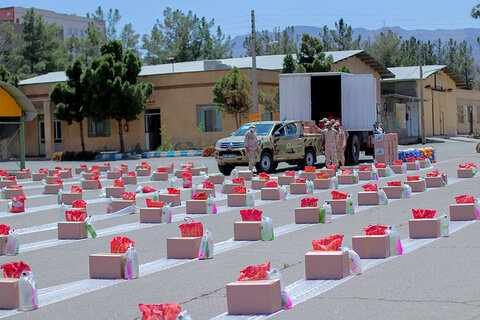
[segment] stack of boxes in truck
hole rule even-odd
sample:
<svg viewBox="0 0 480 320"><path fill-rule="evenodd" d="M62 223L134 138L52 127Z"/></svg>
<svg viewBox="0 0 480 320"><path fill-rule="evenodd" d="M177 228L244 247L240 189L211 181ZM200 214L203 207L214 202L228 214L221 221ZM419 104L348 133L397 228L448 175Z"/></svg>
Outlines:
<svg viewBox="0 0 480 320"><path fill-rule="evenodd" d="M375 160L380 163L384 163L389 165L393 164L393 161L398 160L398 137L396 133L392 133L390 134L375 134L374 139L374 150L375 148L374 154Z"/></svg>

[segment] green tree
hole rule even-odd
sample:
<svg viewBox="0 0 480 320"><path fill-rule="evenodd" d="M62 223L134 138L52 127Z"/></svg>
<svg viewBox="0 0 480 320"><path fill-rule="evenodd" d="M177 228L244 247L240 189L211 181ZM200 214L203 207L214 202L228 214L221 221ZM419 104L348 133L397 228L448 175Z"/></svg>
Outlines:
<svg viewBox="0 0 480 320"><path fill-rule="evenodd" d="M453 56L454 64L452 61L448 61L447 65L467 84L466 89L473 89L475 82L477 71L474 66L474 59L472 53L472 47L468 45L467 41L464 40L458 44L454 57Z"/></svg>
<svg viewBox="0 0 480 320"><path fill-rule="evenodd" d="M123 121L129 122L137 119L146 107L149 97L153 91L153 84L144 82L137 84L137 77L141 70L142 63L139 57L130 51L124 51L122 43L118 41L110 41L101 46L101 51L102 55L98 58L93 59L91 66L86 69L84 77L82 79L82 84L85 88L88 99L85 110L88 117L97 121L110 118L117 120L121 152L125 152L125 148L123 136Z"/></svg>
<svg viewBox="0 0 480 320"><path fill-rule="evenodd" d="M129 50L136 54L137 55L139 55L139 49L138 51L139 45L139 41L140 35L136 33L135 32L131 23L129 23L124 26L120 35L120 41L122 42L124 50Z"/></svg>
<svg viewBox="0 0 480 320"><path fill-rule="evenodd" d="M0 65L0 81L6 82L12 85L17 86L18 84L18 77L9 72L5 66L1 64Z"/></svg>
<svg viewBox="0 0 480 320"><path fill-rule="evenodd" d="M410 39L403 41L400 48L401 52L400 56L401 58L401 66L414 66L419 64L420 48L422 48L423 58L423 65L433 65L438 63L438 59L436 53L436 43L430 41L424 42L421 41L412 36Z"/></svg>
<svg viewBox="0 0 480 320"><path fill-rule="evenodd" d="M67 79L66 83L57 83L53 88L50 94L50 98L57 108L55 115L57 119L65 121L70 125L74 122L79 123L79 132L81 143L81 148L82 152L85 152L85 146L83 128L83 121L85 117L85 107L87 98L81 79L82 75L84 72L82 62L78 59L68 66L66 71Z"/></svg>
<svg viewBox="0 0 480 320"><path fill-rule="evenodd" d="M103 25L105 29L104 30L100 30L102 35L102 43L111 40L118 40L117 25L121 18L121 16L118 9L109 9L107 14L105 15L101 6L99 6L94 13L87 13L87 18L91 18L95 21L95 25L98 26Z"/></svg>
<svg viewBox="0 0 480 320"><path fill-rule="evenodd" d="M337 22L335 22L335 30L329 30L326 24L323 28L323 35L321 32L322 43L327 51L346 50L360 49L361 36L360 35L355 39L353 39L353 30L351 26L345 23L343 17Z"/></svg>
<svg viewBox="0 0 480 320"><path fill-rule="evenodd" d="M335 72L351 73L351 71L348 67L344 66L341 67L336 69Z"/></svg>
<svg viewBox="0 0 480 320"><path fill-rule="evenodd" d="M274 92L275 93L271 96L270 96L266 94L261 90L259 90L259 103L265 106L265 109L270 112L279 112L280 108L279 104L280 102L279 91L279 87L277 87Z"/></svg>
<svg viewBox="0 0 480 320"><path fill-rule="evenodd" d="M242 116L243 116L250 112L252 108L252 97L250 80L247 76L240 74L239 68L235 67L230 70L228 74L220 78L213 87L214 100L213 98L214 103L218 105L222 113L230 114L234 116L237 129L240 125Z"/></svg>
<svg viewBox="0 0 480 320"><path fill-rule="evenodd" d="M22 56L18 54L22 39L20 35L14 33L13 25L9 23L0 23L0 62L8 71L15 74L17 70L22 62L23 58Z"/></svg>
<svg viewBox="0 0 480 320"><path fill-rule="evenodd" d="M272 33L267 30L257 31L256 34L256 55L269 55L292 54L296 53L296 40L294 34L294 26L288 26L282 30L276 26ZM243 46L246 51L245 52L246 56L251 56L251 43L252 39L251 35L244 38Z"/></svg>
<svg viewBox="0 0 480 320"><path fill-rule="evenodd" d="M323 50L323 46L320 40L314 37L307 34L302 35L302 43L301 41L298 57L298 64L303 66L306 72L326 72L330 71L333 63L333 59L330 54L327 58Z"/></svg>
<svg viewBox="0 0 480 320"><path fill-rule="evenodd" d="M386 67L400 66L402 60L400 47L401 45L401 37L400 37L390 29L389 29L375 36L375 39L373 43L369 39L363 42L363 46L365 51Z"/></svg>
<svg viewBox="0 0 480 320"><path fill-rule="evenodd" d="M282 73L291 73L295 72L296 67L296 63L294 58L293 58L292 54L287 54L284 59L282 71Z"/></svg>

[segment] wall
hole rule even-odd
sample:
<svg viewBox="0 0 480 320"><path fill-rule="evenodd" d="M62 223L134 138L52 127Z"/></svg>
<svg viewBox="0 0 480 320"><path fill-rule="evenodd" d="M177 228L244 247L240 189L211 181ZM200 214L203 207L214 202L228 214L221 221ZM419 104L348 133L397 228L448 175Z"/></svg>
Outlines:
<svg viewBox="0 0 480 320"><path fill-rule="evenodd" d="M457 107L467 106L471 108L473 113L473 133L477 133L480 129L480 91L457 89L456 101ZM470 126L468 122L468 114L467 117L467 122L463 123L458 121L458 116L457 119L457 133L462 134L466 134L470 133Z"/></svg>

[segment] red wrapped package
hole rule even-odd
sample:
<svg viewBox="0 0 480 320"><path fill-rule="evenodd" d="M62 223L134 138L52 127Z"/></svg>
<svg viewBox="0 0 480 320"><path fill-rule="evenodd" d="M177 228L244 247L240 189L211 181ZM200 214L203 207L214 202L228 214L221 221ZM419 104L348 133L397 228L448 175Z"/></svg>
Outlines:
<svg viewBox="0 0 480 320"><path fill-rule="evenodd" d="M332 191L331 193L333 201L334 200L347 199L348 195L348 193L337 191Z"/></svg>
<svg viewBox="0 0 480 320"><path fill-rule="evenodd" d="M232 179L232 183L235 184L239 184L244 185L244 180L245 182L244 178L234 178L236 179Z"/></svg>
<svg viewBox="0 0 480 320"><path fill-rule="evenodd" d="M285 171L285 176L295 176L295 171Z"/></svg>
<svg viewBox="0 0 480 320"><path fill-rule="evenodd" d="M420 180L420 176L418 175L414 175L416 176L407 176L407 181L416 181Z"/></svg>
<svg viewBox="0 0 480 320"><path fill-rule="evenodd" d="M57 166L53 169L58 170L62 170L62 167L58 166Z"/></svg>
<svg viewBox="0 0 480 320"><path fill-rule="evenodd" d="M413 212L414 219L423 219L432 218L435 216L436 212L436 210L415 209L412 209L412 214Z"/></svg>
<svg viewBox="0 0 480 320"><path fill-rule="evenodd" d="M23 196L14 196L12 199L12 205L10 209L10 213L16 213L25 212L25 202L26 198Z"/></svg>
<svg viewBox="0 0 480 320"><path fill-rule="evenodd" d="M116 179L115 181L114 179L114 187L124 187L124 182L121 180Z"/></svg>
<svg viewBox="0 0 480 320"><path fill-rule="evenodd" d="M14 176L9 176L5 178L7 179L5 180L14 181L15 181L16 184L16 177Z"/></svg>
<svg viewBox="0 0 480 320"><path fill-rule="evenodd" d="M93 176L88 178L88 180L99 180L99 176L97 175L98 176Z"/></svg>
<svg viewBox="0 0 480 320"><path fill-rule="evenodd" d="M149 165L143 165L143 169L151 170L151 166Z"/></svg>
<svg viewBox="0 0 480 320"><path fill-rule="evenodd" d="M316 169L314 166L306 166L305 168L305 172L312 173L314 173Z"/></svg>
<svg viewBox="0 0 480 320"><path fill-rule="evenodd" d="M104 166L110 167L112 165L109 163L104 163Z"/></svg>
<svg viewBox="0 0 480 320"><path fill-rule="evenodd" d="M261 173L259 173L259 179L262 180L268 180L266 181L270 180L270 176L267 174L263 172Z"/></svg>
<svg viewBox="0 0 480 320"><path fill-rule="evenodd" d="M255 209L248 209L244 210L241 210L240 213L242 217L242 221L261 221L261 216L263 212L259 210Z"/></svg>
<svg viewBox="0 0 480 320"><path fill-rule="evenodd" d="M181 236L184 237L202 237L203 235L203 226L201 222L195 222L192 218L188 217L184 219L186 223L180 225L179 227L181 230ZM188 219L192 220L191 221L190 223L187 219Z"/></svg>
<svg viewBox="0 0 480 320"><path fill-rule="evenodd" d="M172 167L173 168L174 167L174 163L170 163L172 164L168 164L167 167Z"/></svg>
<svg viewBox="0 0 480 320"><path fill-rule="evenodd" d="M23 186L21 185L12 185L8 188L13 189L23 189Z"/></svg>
<svg viewBox="0 0 480 320"><path fill-rule="evenodd" d="M157 172L161 173L165 173L166 172L166 168L162 167L158 168L157 167Z"/></svg>
<svg viewBox="0 0 480 320"><path fill-rule="evenodd" d="M295 178L295 183L306 183L306 179L302 178L297 178L296 180Z"/></svg>
<svg viewBox="0 0 480 320"><path fill-rule="evenodd" d="M180 305L176 303L166 303L158 305L150 304L148 305L139 303L139 309L142 313L142 320L176 320L178 315L181 311Z"/></svg>
<svg viewBox="0 0 480 320"><path fill-rule="evenodd" d="M74 193L82 193L83 190L82 189L80 186L72 186L71 188L71 192Z"/></svg>
<svg viewBox="0 0 480 320"><path fill-rule="evenodd" d="M456 203L459 204L470 203L474 203L475 201L473 195L463 195L455 197Z"/></svg>
<svg viewBox="0 0 480 320"><path fill-rule="evenodd" d="M180 189L174 188L167 188L168 194L178 194L179 196L180 192Z"/></svg>
<svg viewBox="0 0 480 320"><path fill-rule="evenodd" d="M327 179L329 178L328 173L324 172L319 172L321 173L317 173L317 179Z"/></svg>
<svg viewBox="0 0 480 320"><path fill-rule="evenodd" d="M146 200L146 204L148 208L160 208L164 206L164 202L160 201L159 201L152 199L147 198Z"/></svg>
<svg viewBox="0 0 480 320"><path fill-rule="evenodd" d="M246 268L240 271L241 273L240 278L239 276L238 281L262 280L267 277L267 272L270 271L270 262L267 262L267 263L260 265L253 266L249 266Z"/></svg>
<svg viewBox="0 0 480 320"><path fill-rule="evenodd" d="M145 166L150 164L146 161L144 161L140 163L142 164L140 165Z"/></svg>
<svg viewBox="0 0 480 320"><path fill-rule="evenodd" d="M92 165L91 168L92 172L93 170L97 170L98 172L99 168L99 165Z"/></svg>
<svg viewBox="0 0 480 320"><path fill-rule="evenodd" d="M371 171L371 166L360 166L359 169L359 171Z"/></svg>
<svg viewBox="0 0 480 320"><path fill-rule="evenodd" d="M123 172L123 169L118 167L115 167L114 170L114 172Z"/></svg>
<svg viewBox="0 0 480 320"><path fill-rule="evenodd" d="M128 168L128 165L126 164L122 164L119 166Z"/></svg>
<svg viewBox="0 0 480 320"><path fill-rule="evenodd" d="M405 160L408 162L415 162L416 160L416 158L412 157L410 157Z"/></svg>
<svg viewBox="0 0 480 320"><path fill-rule="evenodd" d="M400 186L402 185L401 181L390 181L392 182L388 182L387 185L390 186Z"/></svg>
<svg viewBox="0 0 480 320"><path fill-rule="evenodd" d="M186 164L189 166L193 166L194 164L194 162L190 162Z"/></svg>
<svg viewBox="0 0 480 320"><path fill-rule="evenodd" d="M85 221L86 212L83 210L67 210L65 213L66 221L80 222Z"/></svg>
<svg viewBox="0 0 480 320"><path fill-rule="evenodd" d="M131 171L127 173L127 176L136 176L136 173L133 171Z"/></svg>
<svg viewBox="0 0 480 320"><path fill-rule="evenodd" d="M99 174L99 170L97 169L93 169L89 172L92 174L96 176L100 175Z"/></svg>
<svg viewBox="0 0 480 320"><path fill-rule="evenodd" d="M9 176L8 172L7 172L3 170L0 171L0 176L7 177L5 176Z"/></svg>
<svg viewBox="0 0 480 320"><path fill-rule="evenodd" d="M268 188L278 188L278 183L275 181L269 181L265 183L265 187Z"/></svg>
<svg viewBox="0 0 480 320"><path fill-rule="evenodd" d="M425 161L427 159L424 157L418 157L417 160L421 161Z"/></svg>
<svg viewBox="0 0 480 320"><path fill-rule="evenodd" d="M111 253L124 253L129 249L127 248L133 247L135 246L135 242L126 237L123 237L117 236L112 239L111 244Z"/></svg>
<svg viewBox="0 0 480 320"><path fill-rule="evenodd" d="M10 227L4 224L0 224L0 235L9 235L10 229Z"/></svg>
<svg viewBox="0 0 480 320"><path fill-rule="evenodd" d="M341 247L342 242L344 235L342 234L337 234L335 235L329 236L321 239L317 239L312 241L312 244L315 251L337 251L339 247Z"/></svg>
<svg viewBox="0 0 480 320"><path fill-rule="evenodd" d="M78 167L83 168L87 168L87 165L81 165Z"/></svg>
<svg viewBox="0 0 480 320"><path fill-rule="evenodd" d="M207 194L204 192L195 192L193 195L193 200L207 200L208 198Z"/></svg>
<svg viewBox="0 0 480 320"><path fill-rule="evenodd" d="M134 192L122 192L121 195L122 199L125 200L135 200L136 198L136 193Z"/></svg>
<svg viewBox="0 0 480 320"><path fill-rule="evenodd" d="M21 169L22 172L30 172L30 169Z"/></svg>
<svg viewBox="0 0 480 320"><path fill-rule="evenodd" d="M40 168L39 171L39 173L43 173L47 174L48 173L48 169L44 168Z"/></svg>
<svg viewBox="0 0 480 320"><path fill-rule="evenodd" d="M374 192L378 191L378 186L376 184L372 184L368 183L368 184L362 186L362 189L363 187L364 191L369 192Z"/></svg>
<svg viewBox="0 0 480 320"><path fill-rule="evenodd" d="M325 168L330 169L336 170L336 169L335 165L330 165Z"/></svg>
<svg viewBox="0 0 480 320"><path fill-rule="evenodd" d="M63 181L58 179L57 180L53 180L52 183L54 184L58 184L63 185Z"/></svg>
<svg viewBox="0 0 480 320"><path fill-rule="evenodd" d="M378 224L376 225L370 225L366 228L363 228L363 229L366 233L366 235L383 235L385 234L385 230L389 227Z"/></svg>
<svg viewBox="0 0 480 320"><path fill-rule="evenodd" d="M82 208L86 209L86 203L87 205L86 201L82 200L76 200L72 202L72 208Z"/></svg>
<svg viewBox="0 0 480 320"><path fill-rule="evenodd" d="M235 186L234 189L234 194L246 194L246 187L242 186Z"/></svg>
<svg viewBox="0 0 480 320"><path fill-rule="evenodd" d="M142 192L145 193L150 193L158 191L154 188L150 186L145 186L142 188Z"/></svg>
<svg viewBox="0 0 480 320"><path fill-rule="evenodd" d="M352 173L352 171L347 169L342 169L341 172L342 175L351 175Z"/></svg>
<svg viewBox="0 0 480 320"><path fill-rule="evenodd" d="M208 189L214 189L215 187L213 183L209 181L204 181L203 184L203 188Z"/></svg>
<svg viewBox="0 0 480 320"><path fill-rule="evenodd" d="M0 267L3 271L4 278L20 278L21 275L23 271L29 271L31 270L29 266L25 263L23 261L19 261L17 262L13 262L5 264Z"/></svg>
<svg viewBox="0 0 480 320"><path fill-rule="evenodd" d="M304 198L302 199L301 200L301 207L317 207L318 198Z"/></svg>
<svg viewBox="0 0 480 320"><path fill-rule="evenodd" d="M182 170L190 172L191 171L191 167L189 166L182 166Z"/></svg>
<svg viewBox="0 0 480 320"><path fill-rule="evenodd" d="M191 188L192 186L192 174L189 172L184 172L183 174L182 172L183 182L183 188Z"/></svg>
<svg viewBox="0 0 480 320"><path fill-rule="evenodd" d="M394 160L393 165L402 165L403 163L403 161L401 160Z"/></svg>
<svg viewBox="0 0 480 320"><path fill-rule="evenodd" d="M386 168L386 164L384 163L375 163L375 167L378 169L379 168Z"/></svg>
<svg viewBox="0 0 480 320"><path fill-rule="evenodd" d="M439 172L439 170L437 169L431 172L432 173L427 173L427 175L425 176L430 177L434 177L443 176L443 173Z"/></svg>

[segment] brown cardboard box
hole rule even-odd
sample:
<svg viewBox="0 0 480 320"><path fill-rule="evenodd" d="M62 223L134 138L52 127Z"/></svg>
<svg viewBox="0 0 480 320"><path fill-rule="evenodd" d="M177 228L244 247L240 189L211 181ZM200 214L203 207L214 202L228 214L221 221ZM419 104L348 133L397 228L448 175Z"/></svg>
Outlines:
<svg viewBox="0 0 480 320"><path fill-rule="evenodd" d="M58 194L58 191L61 189L63 189L63 185L59 184L46 184L45 187L45 194Z"/></svg>
<svg viewBox="0 0 480 320"><path fill-rule="evenodd" d="M124 176L120 179L124 182L124 185L136 185L137 183L137 177L135 176Z"/></svg>
<svg viewBox="0 0 480 320"><path fill-rule="evenodd" d="M451 204L450 207L450 220L453 221L461 221L474 220L478 220L478 217L475 211L475 208L474 203L468 203L464 204Z"/></svg>
<svg viewBox="0 0 480 320"><path fill-rule="evenodd" d="M402 174L406 173L406 166L400 165L390 165L390 167L395 174Z"/></svg>
<svg viewBox="0 0 480 320"><path fill-rule="evenodd" d="M420 180L416 181L405 181L405 184L409 185L412 189L412 192L424 192L426 189L426 185L425 180Z"/></svg>
<svg viewBox="0 0 480 320"><path fill-rule="evenodd" d="M85 180L89 180L88 179L93 177L96 176L95 174L91 173L85 173L84 175L83 173L83 177Z"/></svg>
<svg viewBox="0 0 480 320"><path fill-rule="evenodd" d="M144 167L144 166L140 164L138 164L137 163L135 171L136 170L145 168Z"/></svg>
<svg viewBox="0 0 480 320"><path fill-rule="evenodd" d="M178 178L182 179L183 177L183 173L187 172L187 170L176 170L175 172L175 176Z"/></svg>
<svg viewBox="0 0 480 320"><path fill-rule="evenodd" d="M54 173L58 173L59 171L60 170L53 169L49 169L48 172L48 176L53 176Z"/></svg>
<svg viewBox="0 0 480 320"><path fill-rule="evenodd" d="M140 211L140 223L161 223L162 221L162 208L153 207L151 208L141 208Z"/></svg>
<svg viewBox="0 0 480 320"><path fill-rule="evenodd" d="M122 192L125 192L125 187L106 187L105 190L107 199L108 198L112 197L117 198L121 198L122 196L121 197Z"/></svg>
<svg viewBox="0 0 480 320"><path fill-rule="evenodd" d="M61 196L61 202L64 204L70 205L74 202L72 201L81 200L82 200L82 193L78 193L64 192Z"/></svg>
<svg viewBox="0 0 480 320"><path fill-rule="evenodd" d="M99 187L98 180L82 180L81 183L82 189L87 190L99 189Z"/></svg>
<svg viewBox="0 0 480 320"><path fill-rule="evenodd" d="M246 180L252 180L253 176L253 175L252 171L239 171L238 175L240 179L241 178L244 178Z"/></svg>
<svg viewBox="0 0 480 320"><path fill-rule="evenodd" d="M107 179L120 179L122 175L122 172L116 171L108 171L107 174Z"/></svg>
<svg viewBox="0 0 480 320"><path fill-rule="evenodd" d="M127 174L129 170L128 171L128 166L124 167L126 166L120 166L121 170L122 170L121 173L122 175L126 175Z"/></svg>
<svg viewBox="0 0 480 320"><path fill-rule="evenodd" d="M16 179L29 179L30 177L30 172L28 172L18 171L16 174Z"/></svg>
<svg viewBox="0 0 480 320"><path fill-rule="evenodd" d="M339 175L337 176L338 182L338 184L355 184L355 177L352 173L352 175Z"/></svg>
<svg viewBox="0 0 480 320"><path fill-rule="evenodd" d="M332 214L346 214L346 199L329 199L328 202L331 206L332 210Z"/></svg>
<svg viewBox="0 0 480 320"><path fill-rule="evenodd" d="M58 239L83 239L87 238L87 233L86 224L84 221L80 222L70 221L61 221L63 222L58 222L57 227L58 235Z"/></svg>
<svg viewBox="0 0 480 320"><path fill-rule="evenodd" d="M458 169L457 172L457 178L472 178L473 176L473 169L469 168L470 169Z"/></svg>
<svg viewBox="0 0 480 320"><path fill-rule="evenodd" d="M290 184L290 194L307 194L307 187L306 183L294 183Z"/></svg>
<svg viewBox="0 0 480 320"><path fill-rule="evenodd" d="M172 206L180 206L181 204L181 199L179 194L159 194L158 197L158 201L162 201L166 203L167 204L171 203Z"/></svg>
<svg viewBox="0 0 480 320"><path fill-rule="evenodd" d="M426 187L429 188L443 187L444 178L441 176L437 176L439 177L425 177Z"/></svg>
<svg viewBox="0 0 480 320"><path fill-rule="evenodd" d="M100 171L98 172L105 172L109 171L111 167L109 166L111 165L105 166L107 165L100 165L98 170Z"/></svg>
<svg viewBox="0 0 480 320"><path fill-rule="evenodd" d="M192 168L191 171L192 176L199 176L201 175L203 170L200 168Z"/></svg>
<svg viewBox="0 0 480 320"><path fill-rule="evenodd" d="M388 199L401 199L402 197L402 187L400 186L385 186L381 188L383 189L383 190L387 196Z"/></svg>
<svg viewBox="0 0 480 320"><path fill-rule="evenodd" d="M13 185L16 185L17 184L16 181L8 180L0 180L0 187L3 188L5 187L8 188Z"/></svg>
<svg viewBox="0 0 480 320"><path fill-rule="evenodd" d="M352 247L355 252L363 259L373 259L384 258L389 257L390 253L390 244L388 235L373 235L369 236L365 235L363 236L356 236L352 237Z"/></svg>
<svg viewBox="0 0 480 320"><path fill-rule="evenodd" d="M305 254L305 276L307 280L318 280L341 279L349 275L350 275L349 260L348 252L344 251L310 251Z"/></svg>
<svg viewBox="0 0 480 320"><path fill-rule="evenodd" d="M222 174L218 174L214 175L210 175L209 177L209 181L215 184L222 184L224 182L225 178L226 177Z"/></svg>
<svg viewBox="0 0 480 320"><path fill-rule="evenodd" d="M45 182L48 184L53 184L54 179L55 180L59 180L61 179L60 177L46 176L45 178Z"/></svg>
<svg viewBox="0 0 480 320"><path fill-rule="evenodd" d="M300 174L301 178L308 180L313 180L317 178L317 174L314 172L303 172Z"/></svg>
<svg viewBox="0 0 480 320"><path fill-rule="evenodd" d="M427 161L425 160L419 160L420 168L426 168L427 166Z"/></svg>
<svg viewBox="0 0 480 320"><path fill-rule="evenodd" d="M242 207L246 206L246 194L228 194L227 197L227 206L230 207Z"/></svg>
<svg viewBox="0 0 480 320"><path fill-rule="evenodd" d="M318 207L301 207L299 208L295 208L295 223L298 224L308 224L319 223L320 221L320 208Z"/></svg>
<svg viewBox="0 0 480 320"><path fill-rule="evenodd" d="M47 174L45 173L32 173L32 181L40 181L46 178Z"/></svg>
<svg viewBox="0 0 480 320"><path fill-rule="evenodd" d="M152 170L148 169L140 168L142 169L137 169L136 172L137 172L137 176L150 176L151 172L151 171Z"/></svg>
<svg viewBox="0 0 480 320"><path fill-rule="evenodd" d="M234 241L252 241L261 240L261 221L242 221L240 222L234 222Z"/></svg>
<svg viewBox="0 0 480 320"><path fill-rule="evenodd" d="M80 172L87 172L88 170L88 168L83 168L83 167L81 168L75 168L75 174L79 175L80 174L82 173Z"/></svg>
<svg viewBox="0 0 480 320"><path fill-rule="evenodd" d="M336 176L336 170L332 169L324 169L326 168L318 170L318 172L324 172L328 173L328 177L331 178L335 176Z"/></svg>
<svg viewBox="0 0 480 320"><path fill-rule="evenodd" d="M206 167L199 167L201 168L197 168L201 171L199 172L205 172L203 173L208 174L208 168Z"/></svg>
<svg viewBox="0 0 480 320"><path fill-rule="evenodd" d="M60 176L63 180L64 179L72 178L72 172L69 170L62 170L58 171L60 172Z"/></svg>
<svg viewBox="0 0 480 320"><path fill-rule="evenodd" d="M250 315L257 314L270 314L282 309L282 303L280 281L278 280L255 280L253 281L238 281L228 284L226 288L227 300L227 306L228 314L246 314Z"/></svg>
<svg viewBox="0 0 480 320"><path fill-rule="evenodd" d="M358 174L359 180L372 180L372 172L370 171L359 171Z"/></svg>
<svg viewBox="0 0 480 320"><path fill-rule="evenodd" d="M89 256L89 260L90 278L95 279L120 279L124 278L123 267L123 262L125 258L124 254L102 253L97 254L92 254Z"/></svg>
<svg viewBox="0 0 480 320"><path fill-rule="evenodd" d="M262 188L261 191L261 200L280 200L280 193L279 188Z"/></svg>
<svg viewBox="0 0 480 320"><path fill-rule="evenodd" d="M207 208L206 200L186 200L186 214L205 214L207 213L206 206Z"/></svg>
<svg viewBox="0 0 480 320"><path fill-rule="evenodd" d="M417 167L416 162L408 162L407 161L406 166L407 171L416 171L417 169Z"/></svg>
<svg viewBox="0 0 480 320"><path fill-rule="evenodd" d="M333 189L334 186L331 180L332 179L316 179L314 180L313 181L314 189Z"/></svg>
<svg viewBox="0 0 480 320"><path fill-rule="evenodd" d="M358 204L359 206L372 205L378 205L379 203L378 192L358 192L357 197L358 195Z"/></svg>
<svg viewBox="0 0 480 320"><path fill-rule="evenodd" d="M9 278L0 278L0 309L19 309L19 290L18 283L19 279Z"/></svg>
<svg viewBox="0 0 480 320"><path fill-rule="evenodd" d="M112 205L112 213L131 206L135 205L135 200L128 200L118 199L114 199Z"/></svg>
<svg viewBox="0 0 480 320"><path fill-rule="evenodd" d="M174 172L174 167L168 166L163 167L167 170L165 171L170 174Z"/></svg>
<svg viewBox="0 0 480 320"><path fill-rule="evenodd" d="M278 179L278 185L289 185L295 181L295 177L291 176L279 176Z"/></svg>
<svg viewBox="0 0 480 320"><path fill-rule="evenodd" d="M259 190L266 187L265 186L266 182L268 182L267 180L253 179L252 178L251 185L251 189L255 190Z"/></svg>
<svg viewBox="0 0 480 320"><path fill-rule="evenodd" d="M23 189L13 189L8 188L4 189L4 198L7 199L11 199L16 196L20 196L20 197L24 195L24 193Z"/></svg>
<svg viewBox="0 0 480 320"><path fill-rule="evenodd" d="M157 172L153 173L153 181L168 181L168 173L166 172Z"/></svg>
<svg viewBox="0 0 480 320"><path fill-rule="evenodd" d="M381 177L386 177L387 175L387 169L385 168L377 168L378 176Z"/></svg>
<svg viewBox="0 0 480 320"><path fill-rule="evenodd" d="M198 257L201 240L201 237L174 237L170 238L167 238L167 259L194 259Z"/></svg>
<svg viewBox="0 0 480 320"><path fill-rule="evenodd" d="M229 183L224 185L224 189L223 193L226 194L233 194L234 192L234 188L238 186L242 186L241 184L237 184Z"/></svg>
<svg viewBox="0 0 480 320"><path fill-rule="evenodd" d="M6 250L7 238L9 236L5 235L0 235L0 255L5 255Z"/></svg>
<svg viewBox="0 0 480 320"><path fill-rule="evenodd" d="M409 219L409 236L411 239L430 238L436 238L440 237L440 219L436 218L429 218L425 219Z"/></svg>
<svg viewBox="0 0 480 320"><path fill-rule="evenodd" d="M196 192L204 192L208 195L206 196L210 196L210 195L215 198L216 197L216 193L214 188L198 188L197 187Z"/></svg>

